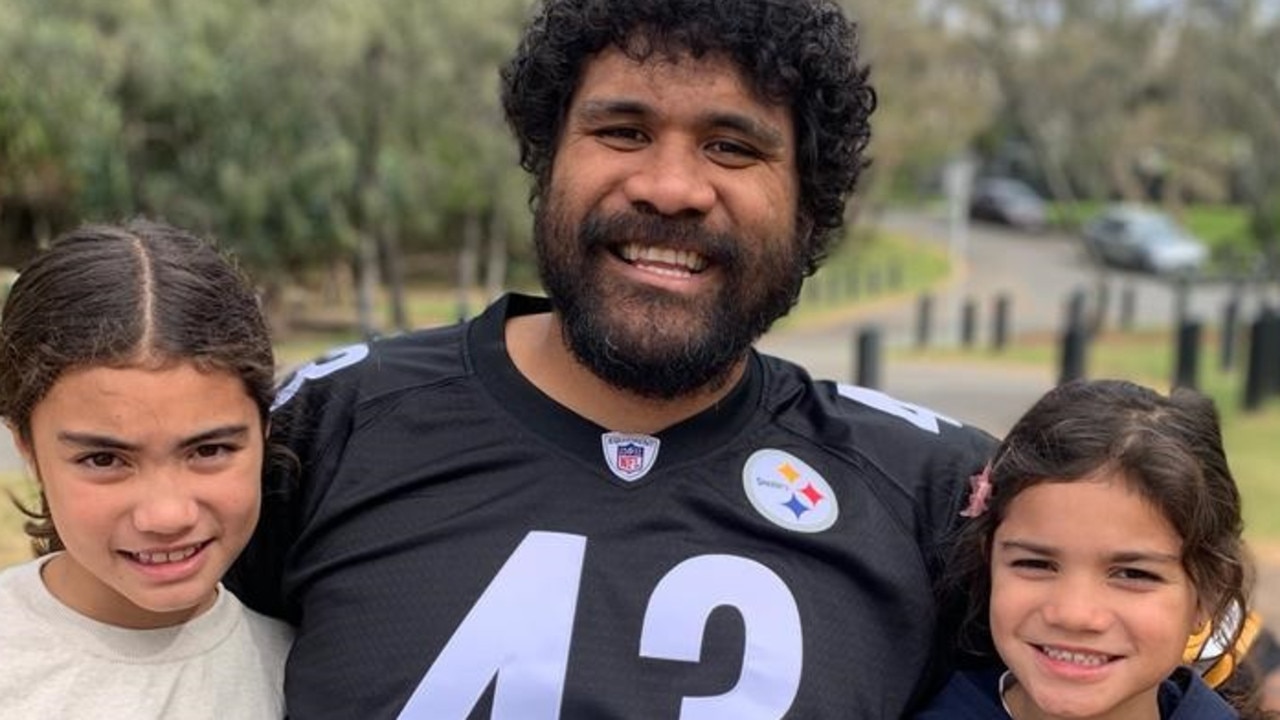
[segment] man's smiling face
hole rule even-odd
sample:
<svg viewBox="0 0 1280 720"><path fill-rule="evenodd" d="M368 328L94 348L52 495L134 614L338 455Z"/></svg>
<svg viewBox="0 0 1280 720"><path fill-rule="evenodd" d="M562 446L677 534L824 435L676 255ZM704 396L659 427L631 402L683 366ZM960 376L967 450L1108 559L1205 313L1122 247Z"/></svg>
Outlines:
<svg viewBox="0 0 1280 720"><path fill-rule="evenodd" d="M648 397L671 398L725 382L752 342L793 305L804 275L804 256L797 234L798 180L793 126L787 107L762 101L750 90L736 66L725 57L653 56L640 63L614 47L589 60L568 110L545 197L539 205L535 233L543 282L563 322L570 348L593 372L614 385Z"/></svg>

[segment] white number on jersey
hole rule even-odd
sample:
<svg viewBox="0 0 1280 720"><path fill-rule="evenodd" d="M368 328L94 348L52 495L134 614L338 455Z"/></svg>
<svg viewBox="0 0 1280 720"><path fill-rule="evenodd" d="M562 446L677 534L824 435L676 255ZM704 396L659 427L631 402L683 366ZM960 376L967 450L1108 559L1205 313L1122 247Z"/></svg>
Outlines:
<svg viewBox="0 0 1280 720"><path fill-rule="evenodd" d="M511 555L456 630L399 715L402 720L462 720L468 716L495 677L492 720L559 720L587 539L578 535L531 531ZM659 581L648 603L640 643L640 656L698 663L706 623L714 608L731 606L741 614L745 629L745 654L738 684L724 696L684 698L679 720L701 720L732 717L738 720L774 720L786 714L799 688L803 657L801 623L794 596L778 576L759 562L727 555L707 555L684 560ZM609 693L609 688L588 688L583 691Z"/></svg>
<svg viewBox="0 0 1280 720"><path fill-rule="evenodd" d="M307 365L294 373L289 382L278 391L271 408L273 411L287 403L297 392L306 381L319 379L327 375L360 362L368 356L370 350L366 344L356 344L334 350L322 358Z"/></svg>
<svg viewBox="0 0 1280 720"><path fill-rule="evenodd" d="M837 388L840 395L904 420L921 429L936 434L940 432L939 420L957 427L961 427L961 423L951 418L915 404L898 400L884 393L864 387L838 383Z"/></svg>
<svg viewBox="0 0 1280 720"><path fill-rule="evenodd" d="M400 714L400 718L432 719L466 718L493 678L497 674L492 716L493 720L555 720L559 714L586 539L578 535L532 531L515 550L455 632Z"/></svg>
<svg viewBox="0 0 1280 720"><path fill-rule="evenodd" d="M721 606L731 606L740 611L746 632L744 655L739 683L727 693L713 697L684 698L680 720L718 720L726 718L771 720L782 717L793 703L800 681L803 659L803 644L799 612L792 594L778 576L757 561L726 555L705 555L682 562L660 581L649 601L642 633L640 655L647 657L696 662L700 659L703 630L712 611Z"/></svg>

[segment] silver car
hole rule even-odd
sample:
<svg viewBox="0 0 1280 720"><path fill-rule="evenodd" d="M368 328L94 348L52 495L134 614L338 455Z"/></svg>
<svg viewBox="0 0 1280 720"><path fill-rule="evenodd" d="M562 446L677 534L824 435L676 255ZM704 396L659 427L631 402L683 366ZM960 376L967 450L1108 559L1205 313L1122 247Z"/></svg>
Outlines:
<svg viewBox="0 0 1280 720"><path fill-rule="evenodd" d="M1147 207L1131 205L1113 205L1085 225L1083 231L1086 242L1095 257L1106 263L1166 275L1193 274L1201 270L1208 259L1209 254L1205 244L1165 213Z"/></svg>

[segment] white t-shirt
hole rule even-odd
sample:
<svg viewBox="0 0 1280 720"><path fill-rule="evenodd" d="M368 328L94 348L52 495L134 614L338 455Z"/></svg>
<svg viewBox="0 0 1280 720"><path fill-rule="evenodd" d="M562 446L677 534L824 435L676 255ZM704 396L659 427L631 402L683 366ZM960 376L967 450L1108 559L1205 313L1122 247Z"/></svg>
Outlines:
<svg viewBox="0 0 1280 720"><path fill-rule="evenodd" d="M73 611L50 594L40 578L40 568L52 555L0 571L0 718L91 720L251 720L284 717L283 671L293 631L286 625L258 614L243 606L231 593L221 588L212 608L179 626L147 630L128 629L104 624Z"/></svg>

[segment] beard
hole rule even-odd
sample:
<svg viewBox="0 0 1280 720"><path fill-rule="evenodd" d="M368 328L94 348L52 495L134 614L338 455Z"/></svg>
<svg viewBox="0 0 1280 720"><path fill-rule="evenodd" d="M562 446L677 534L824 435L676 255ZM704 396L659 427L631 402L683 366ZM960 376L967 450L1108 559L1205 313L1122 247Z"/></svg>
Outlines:
<svg viewBox="0 0 1280 720"><path fill-rule="evenodd" d="M560 320L565 341L576 358L601 379L615 387L651 399L670 400L704 390L721 389L753 343L795 304L807 269L798 237L761 238L709 232L696 220L633 211L605 217L594 210L576 227L561 210L554 193L535 210L534 236L541 281ZM677 248L700 253L720 276L714 290L690 296L610 278L602 270L612 254L628 242Z"/></svg>

